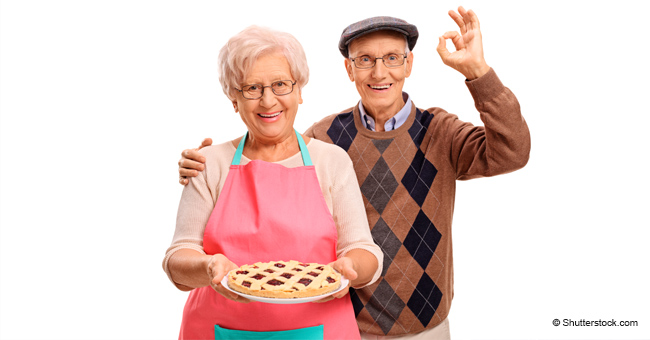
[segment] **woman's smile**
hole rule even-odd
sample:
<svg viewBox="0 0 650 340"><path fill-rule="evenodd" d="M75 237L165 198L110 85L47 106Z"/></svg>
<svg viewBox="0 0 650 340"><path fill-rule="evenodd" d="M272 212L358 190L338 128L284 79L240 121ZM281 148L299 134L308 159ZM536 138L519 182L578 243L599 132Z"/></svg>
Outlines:
<svg viewBox="0 0 650 340"><path fill-rule="evenodd" d="M257 114L263 122L270 123L277 121L283 112L284 111L276 111L278 112L264 113L259 113Z"/></svg>

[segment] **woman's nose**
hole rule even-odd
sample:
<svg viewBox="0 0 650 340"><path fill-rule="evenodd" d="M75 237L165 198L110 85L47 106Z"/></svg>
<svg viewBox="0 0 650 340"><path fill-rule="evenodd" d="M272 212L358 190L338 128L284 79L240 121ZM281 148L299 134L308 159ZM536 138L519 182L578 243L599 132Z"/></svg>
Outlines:
<svg viewBox="0 0 650 340"><path fill-rule="evenodd" d="M274 106L277 101L276 95L273 92L269 86L268 88L264 88L264 90L261 98L260 99L260 105L264 107L270 108Z"/></svg>

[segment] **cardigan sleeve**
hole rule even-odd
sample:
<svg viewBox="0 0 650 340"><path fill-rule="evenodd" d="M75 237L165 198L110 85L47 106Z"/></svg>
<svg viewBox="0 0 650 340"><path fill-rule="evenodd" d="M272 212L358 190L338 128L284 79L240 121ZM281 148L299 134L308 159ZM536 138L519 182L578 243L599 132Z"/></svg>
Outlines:
<svg viewBox="0 0 650 340"><path fill-rule="evenodd" d="M456 179L464 180L479 177L492 176L514 171L523 167L528 162L531 144L529 129L521 113L519 102L513 93L501 82L492 68L486 75L466 83L475 102L475 106L480 114L484 127L474 125L460 121L453 115L444 115L442 125L447 127L445 131L451 131L451 147L450 154L452 166L456 169Z"/></svg>
<svg viewBox="0 0 650 340"><path fill-rule="evenodd" d="M168 265L169 260L179 249L192 249L204 255L203 240L205 228L217 200L220 186L216 184L222 180L223 171L221 162L227 164L227 158L230 154L227 145L210 146L199 151L206 156L206 169L190 180L183 190L178 208L175 231L171 244L167 250L163 262L163 268L169 279L178 287L174 281ZM225 158L226 162L220 159Z"/></svg>

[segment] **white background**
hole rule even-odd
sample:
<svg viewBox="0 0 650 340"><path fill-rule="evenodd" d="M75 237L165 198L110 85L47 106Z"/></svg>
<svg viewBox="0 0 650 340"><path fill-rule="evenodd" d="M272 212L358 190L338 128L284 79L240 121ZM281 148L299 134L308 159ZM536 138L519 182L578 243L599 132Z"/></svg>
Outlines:
<svg viewBox="0 0 650 340"><path fill-rule="evenodd" d="M295 126L300 132L322 117L356 104L359 96L347 78L337 44L341 30L350 23L376 15L392 15L416 24L420 32L412 75L404 86L418 107L439 106L475 124L482 124L460 74L443 65L435 51L438 36L457 27L446 13L461 4L475 10L481 20L486 60L518 97L532 134L532 155L526 168L509 175L458 183L454 226L455 294L450 316L453 339L627 339L650 338L649 226L648 128L650 113L647 104L650 55L646 17L650 2L552 1L429 1L425 2L384 1L163 1L2 1L0 7L1 68L0 175L0 339L175 339L187 293L176 291L161 269L161 261L172 237L181 187L177 182L177 162L183 149L197 146L205 136L220 142L240 136L245 128L217 84L217 52L229 37L254 23L293 33L305 48L312 71ZM638 321L639 327L554 327L554 319Z"/></svg>

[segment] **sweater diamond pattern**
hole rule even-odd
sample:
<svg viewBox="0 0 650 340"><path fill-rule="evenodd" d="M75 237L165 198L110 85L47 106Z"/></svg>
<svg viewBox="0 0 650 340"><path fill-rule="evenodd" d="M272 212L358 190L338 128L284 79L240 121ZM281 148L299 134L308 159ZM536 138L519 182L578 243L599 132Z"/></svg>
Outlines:
<svg viewBox="0 0 650 340"><path fill-rule="evenodd" d="M375 243L381 247L384 256L383 265L382 276L385 276L388 269L402 246L402 242L400 240L393 232L385 221L380 217L379 219L371 231L372 236Z"/></svg>
<svg viewBox="0 0 650 340"><path fill-rule="evenodd" d="M333 142L335 144L348 151L357 133L357 130L354 123L354 118L352 115L352 111L348 113L339 115L335 118L327 132L328 135Z"/></svg>
<svg viewBox="0 0 650 340"><path fill-rule="evenodd" d="M429 192L429 190L437 173L437 170L433 164L426 159L424 153L418 148L416 154L412 161L410 166L402 179L402 183L412 197L418 204L421 208Z"/></svg>
<svg viewBox="0 0 650 340"><path fill-rule="evenodd" d="M431 320L442 298L442 294L440 290L429 276L425 273L424 273L417 285L415 291L407 303L407 305L411 311L415 314L419 321L426 327Z"/></svg>
<svg viewBox="0 0 650 340"><path fill-rule="evenodd" d="M383 157L380 157L377 161L364 182L361 187L361 191L366 197L374 208L381 214L390 200L398 185L398 183L394 175L393 175Z"/></svg>
<svg viewBox="0 0 650 340"><path fill-rule="evenodd" d="M430 190L438 171L426 157L420 147L427 133L428 124L434 115L417 109L415 122L402 134L392 139L371 139L357 132L352 111L337 115L327 129L327 134L333 142L347 151L353 162L360 184L361 192L365 199L373 239L380 247L384 255L382 277L374 284L367 288L349 291L357 318L368 321L359 324L362 331L377 334L402 334L425 328L431 323L442 300L443 295L436 282L441 276L445 264L434 254L443 236L432 222L440 202Z"/></svg>
<svg viewBox="0 0 650 340"><path fill-rule="evenodd" d="M423 269L426 269L434 253L441 238L441 235L421 209L411 229L403 243L404 246Z"/></svg>
<svg viewBox="0 0 650 340"><path fill-rule="evenodd" d="M365 308L381 328L385 335L387 334L393 326L406 305L399 297L390 285L386 281L382 280L375 291Z"/></svg>
<svg viewBox="0 0 650 340"><path fill-rule="evenodd" d="M429 125L433 117L434 116L427 111L420 111L420 109L416 109L416 115L415 120L413 124L408 131L416 146L419 148L423 140L426 133L427 128Z"/></svg>

